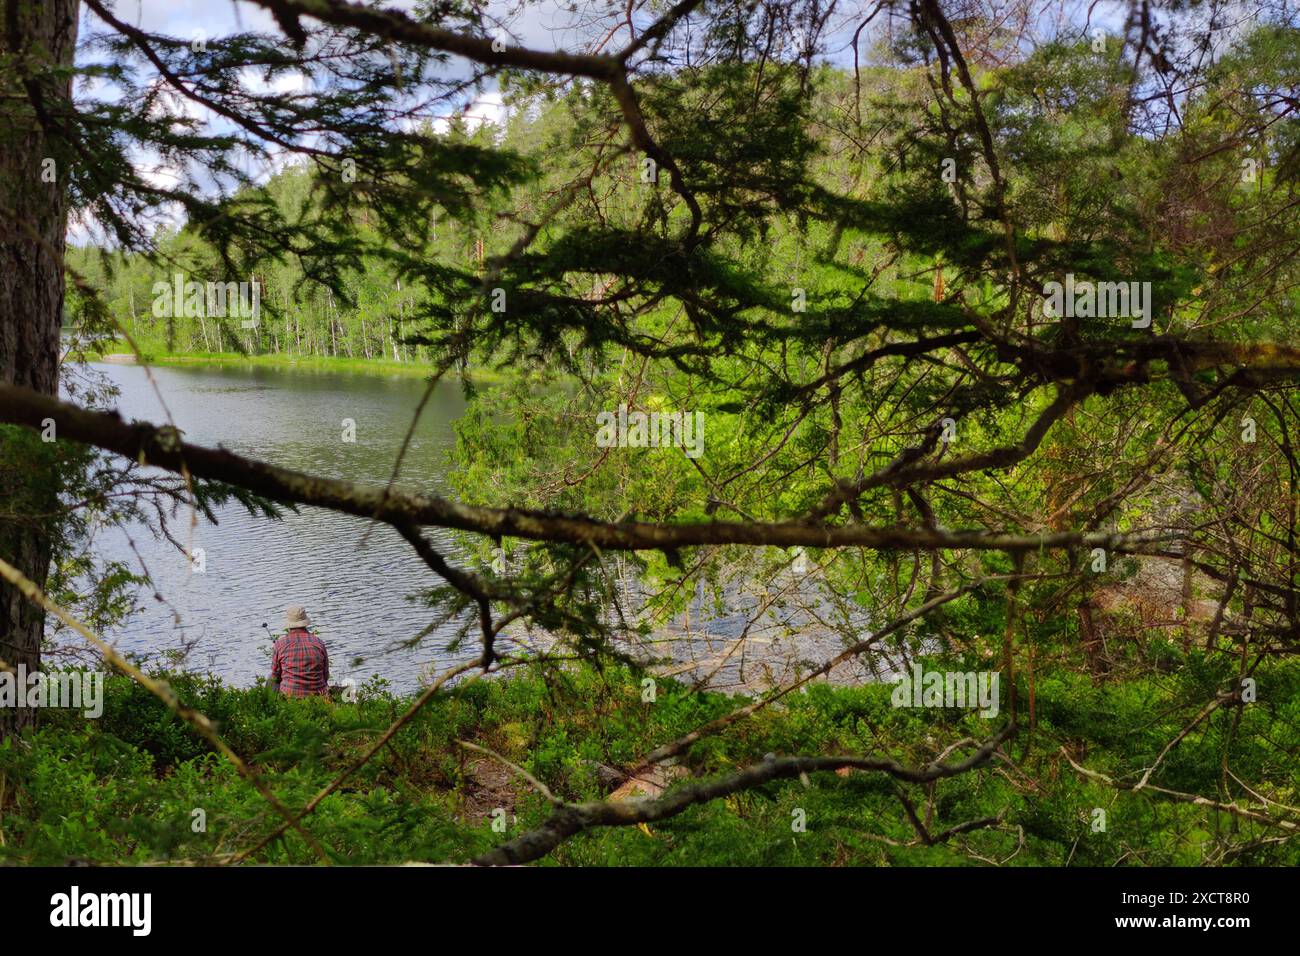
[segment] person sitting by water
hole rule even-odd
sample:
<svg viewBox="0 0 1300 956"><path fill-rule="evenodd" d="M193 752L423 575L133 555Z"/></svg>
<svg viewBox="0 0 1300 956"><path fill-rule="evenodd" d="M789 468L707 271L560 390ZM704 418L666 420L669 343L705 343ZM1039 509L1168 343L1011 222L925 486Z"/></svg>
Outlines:
<svg viewBox="0 0 1300 956"><path fill-rule="evenodd" d="M328 696L329 664L328 653L322 640L308 630L310 622L304 607L291 605L286 611L287 633L274 643L271 678L272 685L284 695L300 697L319 695Z"/></svg>

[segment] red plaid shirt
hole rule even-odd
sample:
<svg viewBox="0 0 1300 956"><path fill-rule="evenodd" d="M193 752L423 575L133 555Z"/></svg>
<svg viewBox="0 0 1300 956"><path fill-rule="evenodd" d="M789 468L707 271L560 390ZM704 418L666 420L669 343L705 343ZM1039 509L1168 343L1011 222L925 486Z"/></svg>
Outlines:
<svg viewBox="0 0 1300 956"><path fill-rule="evenodd" d="M293 628L274 643L271 682L283 693L290 696L328 695L329 665L328 653L322 641L304 628Z"/></svg>

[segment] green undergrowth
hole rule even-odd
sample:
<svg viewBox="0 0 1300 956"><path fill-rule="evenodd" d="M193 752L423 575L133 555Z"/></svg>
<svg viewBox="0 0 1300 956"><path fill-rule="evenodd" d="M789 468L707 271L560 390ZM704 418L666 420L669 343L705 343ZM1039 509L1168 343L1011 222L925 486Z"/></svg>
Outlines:
<svg viewBox="0 0 1300 956"><path fill-rule="evenodd" d="M1094 772L1132 782L1228 675L1196 658L1175 676L1161 674L1098 686L1074 673L1045 671L1034 679L1034 725L1005 747L1007 758L932 785L903 785L878 772L820 772L717 799L646 827L605 828L578 835L542 862L575 865L1197 865L1205 862L1209 837L1227 828L1239 838L1259 829L1259 846L1223 863L1300 863L1290 844L1267 840L1278 832L1215 809L1180 803L1154 792L1126 793L1072 770L1060 748ZM582 668L468 682L435 698L367 765L318 806L306 824L336 863L464 862L547 818L550 808L531 786L498 761L456 743L467 740L518 764L570 802L603 798L616 783L610 771L736 707L742 701L660 680L654 702L643 702L639 675L618 667ZM234 768L141 687L116 675L106 681L103 716L93 721L74 711L44 710L40 728L0 747L0 863L213 861L258 843L279 818ZM968 710L893 708L889 684L849 688L818 684L694 744L681 760L676 786L727 774L770 755L860 754L888 757L907 767L923 766L962 738L984 739L1005 724L1006 712L987 720ZM183 700L214 719L226 741L260 771L284 805L298 809L361 753L411 703L375 683L364 687L355 703L283 699L265 687L233 689L209 675L164 674ZM1220 792L1225 747L1236 776L1294 806L1298 770L1286 756L1297 736L1300 669L1283 663L1259 674L1259 699L1237 713L1229 707L1210 717L1165 757L1151 783L1228 803L1239 791ZM254 862L311 863L317 858L301 837L292 833L255 855ZM931 840L969 821L992 821L927 845L909 821L900 794L913 805ZM972 751L964 745L945 758L957 762ZM1105 830L1097 829L1097 810L1105 810ZM493 831L496 810L506 831Z"/></svg>

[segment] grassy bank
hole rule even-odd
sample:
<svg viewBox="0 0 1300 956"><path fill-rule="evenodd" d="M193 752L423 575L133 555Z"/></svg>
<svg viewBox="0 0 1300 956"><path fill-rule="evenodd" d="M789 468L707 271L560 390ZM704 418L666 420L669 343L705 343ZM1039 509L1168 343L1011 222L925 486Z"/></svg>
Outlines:
<svg viewBox="0 0 1300 956"><path fill-rule="evenodd" d="M574 837L544 861L550 864L621 865L975 865L1002 860L1017 865L1197 865L1211 827L1234 822L1203 808L1121 791L1075 773L1056 751L1060 744L1086 748L1090 765L1115 776L1150 763L1179 728L1168 705L1194 689L1166 677L1102 688L1069 673L1043 672L1037 677L1036 726L1006 748L1010 759L924 787L902 787L880 772L816 773L701 804L647 828L603 828ZM319 806L309 819L311 832L338 862L464 861L545 820L551 808L519 775L497 760L457 744L473 742L513 761L569 801L603 798L618 784L615 769L736 706L736 699L694 692L662 680L654 703L642 701L638 674L609 666L472 682L434 699L364 768ZM90 721L74 711L44 711L42 728L0 748L0 861L57 864L72 860L135 863L163 859L213 862L256 843L278 820L250 785L141 687L115 676L108 680L102 718ZM765 754L871 754L916 767L933 760L948 741L985 737L1001 722L954 710L893 708L886 684L847 689L817 685L691 746L676 771L683 778L713 778L764 759ZM215 719L228 742L256 766L285 805L301 807L361 753L411 702L366 686L355 703L284 699L265 688L233 689L210 677L174 673L165 675L183 699ZM1214 793L1225 740L1213 733L1189 736L1165 761L1176 788ZM1234 764L1264 777L1289 774L1253 724L1272 719L1262 710L1248 710L1231 745ZM925 846L903 811L898 793L908 794L935 834L970 821L985 823ZM312 863L316 858L299 836L291 835L256 855L259 862ZM1238 862L1295 864L1300 848L1262 843ZM1296 682L1289 666L1269 678L1274 691ZM1097 807L1109 814L1105 829L1095 830ZM493 832L492 819L498 809L506 832Z"/></svg>
<svg viewBox="0 0 1300 956"><path fill-rule="evenodd" d="M281 369L370 375L426 377L431 373L431 366L424 362L323 356L294 356L283 354L248 355L234 352L212 353L162 353L145 351L143 358L151 365L167 367L206 366ZM87 356L92 360L126 361L126 357L134 358L125 342L115 344ZM474 381L481 384L493 384L507 380L506 374L490 369L472 368L469 374Z"/></svg>

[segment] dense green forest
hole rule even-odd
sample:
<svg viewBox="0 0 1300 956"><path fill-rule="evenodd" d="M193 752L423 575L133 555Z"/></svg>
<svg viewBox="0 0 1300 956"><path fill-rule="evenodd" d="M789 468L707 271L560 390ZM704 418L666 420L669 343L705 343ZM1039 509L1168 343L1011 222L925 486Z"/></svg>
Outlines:
<svg viewBox="0 0 1300 956"><path fill-rule="evenodd" d="M621 53L556 55L485 41L477 13L458 8L364 15L348 4L271 3L280 29L326 45L288 48L274 31L196 50L101 16L112 77L141 98L90 110L77 145L120 173L112 186L88 173L68 187L73 211L106 221L114 240L70 247L58 276L66 366L112 351L160 361L211 354L403 364L465 390L447 497L395 462L388 488L306 473L185 440L183 422L127 423L110 413L112 394L4 377L0 401L2 596L26 615L4 642L36 668L52 615L59 640L90 639L111 671L102 719L60 713L0 727L0 857L21 862L395 862L1057 866L1296 865L1300 775L1299 351L1293 334L1300 273L1300 31L1284 5L1230 30L1200 4L1171 4L1091 32L1076 9L1051 28L1020 5L1005 17L979 3L880 4L888 28L830 57L830 13L816 3L698 4L687 0L634 29ZM419 606L476 659L427 678L414 697L372 683L356 701L294 700L182 668L141 669L96 643L95 631L129 619L137 572L118 566L86 588L92 522L137 522L154 510L206 519L232 501L272 522L305 505L391 527L430 570ZM746 618L734 654L772 617L825 636L831 647L731 696L692 681L646 644L700 611ZM230 118L277 164L274 176L235 176L230 136L159 119L146 100L158 74ZM465 57L505 98L503 124L400 114L401 96L424 83L461 105L472 85L436 72L443 56ZM200 162L194 180L163 193L126 169L132 137ZM703 444L601 437L597 422L698 412ZM309 97L238 78L250 63L269 78L304 70L322 81ZM525 624L555 641L533 655L501 650L502 636ZM179 224L149 229L121 196L179 213ZM983 710L949 692L956 674L993 691ZM352 45L346 84L325 40ZM199 188L218 172L231 178L217 200ZM430 527L458 534L455 552L430 541ZM232 307L242 283L257 314Z"/></svg>

